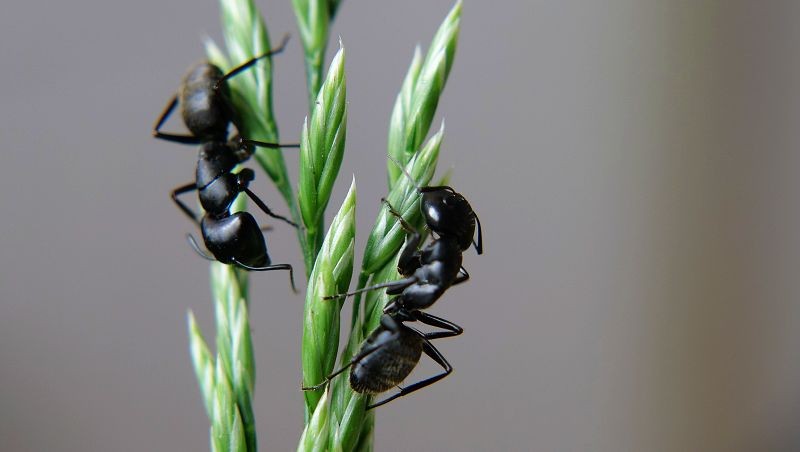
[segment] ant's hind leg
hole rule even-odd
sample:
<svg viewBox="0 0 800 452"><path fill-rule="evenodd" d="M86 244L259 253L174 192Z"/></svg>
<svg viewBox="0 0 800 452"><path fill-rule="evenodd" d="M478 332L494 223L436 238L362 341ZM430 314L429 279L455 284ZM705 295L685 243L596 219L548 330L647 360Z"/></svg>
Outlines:
<svg viewBox="0 0 800 452"><path fill-rule="evenodd" d="M463 328L456 324L440 317L425 313L421 311L413 311L411 314L414 319L430 326L441 329L443 331L435 331L422 334L426 339L431 340L441 338L458 336L463 333Z"/></svg>
<svg viewBox="0 0 800 452"><path fill-rule="evenodd" d="M260 267L256 267L250 266L239 261L233 258L232 263L235 265L246 270L251 271L261 271L284 270L289 270L289 275L291 287L293 292L297 293L294 280L293 273L293 267L289 264L277 264Z"/></svg>

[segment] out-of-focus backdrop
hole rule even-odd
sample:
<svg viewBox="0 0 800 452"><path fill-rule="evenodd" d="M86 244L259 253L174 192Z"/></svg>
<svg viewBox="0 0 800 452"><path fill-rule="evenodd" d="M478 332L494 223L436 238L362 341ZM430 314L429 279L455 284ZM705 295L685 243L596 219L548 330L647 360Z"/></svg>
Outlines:
<svg viewBox="0 0 800 452"><path fill-rule="evenodd" d="M439 343L455 374L430 388L381 408L377 415L376 450L691 451L793 451L800 446L800 3L788 1L529 1L487 2L465 0L457 58L439 110L447 125L439 169L455 168L452 184L469 198L485 226L485 255L465 254L470 282L452 289L431 311L465 326L465 335ZM149 129L188 66L203 56L202 37L220 37L217 4L212 0L121 1L79 0L70 2L9 2L0 15L0 447L7 451L75 450L86 451L207 450L209 429L187 354L186 309L195 310L207 335L213 334L206 263L192 252L182 237L193 227L168 199L169 189L192 179L197 149L153 140ZM332 210L341 202L352 172L358 183L358 249L362 249L385 189L386 132L390 110L417 42L426 47L452 1L344 1L332 31L347 47L349 126L342 180L331 201ZM258 372L255 407L262 450L292 450L301 432L300 347L302 297L289 294L284 273L253 275L251 314ZM288 52L275 59L275 103L283 141L296 141L307 107L300 47L289 0L258 0L273 35L294 33ZM273 260L302 266L293 233L278 223L268 239ZM286 209L261 172L253 189L278 211ZM296 157L286 156L296 175Z"/></svg>

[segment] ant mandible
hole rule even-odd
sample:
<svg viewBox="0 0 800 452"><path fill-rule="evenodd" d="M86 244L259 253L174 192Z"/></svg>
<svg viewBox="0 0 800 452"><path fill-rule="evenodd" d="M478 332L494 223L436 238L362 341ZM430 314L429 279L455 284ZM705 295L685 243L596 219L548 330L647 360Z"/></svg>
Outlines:
<svg viewBox="0 0 800 452"><path fill-rule="evenodd" d="M371 394L381 393L396 386L408 376L417 364L423 352L444 368L443 372L403 388L399 392L367 407L371 409L411 393L442 379L452 372L452 367L429 340L460 335L464 331L461 327L447 320L422 312L433 304L451 286L467 280L469 276L462 267L462 251L458 236L443 233L422 249L417 249L422 237L391 205L387 200L383 200L391 214L397 218L409 236L399 258L398 271L406 278L365 288L349 293L325 297L330 299L387 287L387 295L397 295L386 306L379 325L366 340L359 351L348 364L327 377L321 384L303 390L317 390L337 375L350 368L350 385L355 392ZM424 333L404 324L415 320L442 330Z"/></svg>
<svg viewBox="0 0 800 452"><path fill-rule="evenodd" d="M181 210L200 227L205 245L213 257L202 251L191 234L187 236L190 244L198 254L207 259L234 265L252 271L289 270L291 284L294 291L293 268L288 264L272 264L261 229L252 215L247 212L230 213L231 204L242 191L266 214L297 227L295 223L275 213L247 187L256 174L247 168L232 174L234 168L251 157L255 146L275 148L300 146L296 144L284 145L234 137L228 141L228 127L232 123L237 126L226 80L253 66L257 61L282 52L288 40L287 34L278 47L247 61L226 73L216 66L206 61L193 66L184 78L177 93L171 99L154 126L153 134L155 138L185 144L200 144L195 181L179 186L171 192L172 199ZM185 135L161 132L161 128L178 104L184 123L191 134ZM202 218L179 199L178 195L198 190L199 199L205 213Z"/></svg>

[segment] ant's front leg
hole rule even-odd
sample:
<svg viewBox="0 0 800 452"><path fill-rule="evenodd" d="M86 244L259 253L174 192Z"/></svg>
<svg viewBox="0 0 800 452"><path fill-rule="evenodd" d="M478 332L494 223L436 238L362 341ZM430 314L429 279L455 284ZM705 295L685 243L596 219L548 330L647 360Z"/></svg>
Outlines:
<svg viewBox="0 0 800 452"><path fill-rule="evenodd" d="M391 205L387 199L382 198L381 202L386 205L390 213L398 219L402 227L408 234L405 244L398 260L398 270L401 275L406 276L410 276L421 266L420 255L418 248L422 238L421 234L410 224L406 221L398 211Z"/></svg>
<svg viewBox="0 0 800 452"><path fill-rule="evenodd" d="M160 131L161 128L174 110L178 103L178 98L176 93L168 103L155 125L153 131L153 136L163 140L185 144L200 144L202 140L192 135L181 135L169 133L164 133Z"/></svg>

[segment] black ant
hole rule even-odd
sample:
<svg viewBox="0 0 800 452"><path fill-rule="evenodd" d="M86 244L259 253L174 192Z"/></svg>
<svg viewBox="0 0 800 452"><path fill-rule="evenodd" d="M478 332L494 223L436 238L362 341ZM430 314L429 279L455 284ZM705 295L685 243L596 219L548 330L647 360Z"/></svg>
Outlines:
<svg viewBox="0 0 800 452"><path fill-rule="evenodd" d="M398 218L403 228L409 235L398 261L398 271L406 278L365 288L349 293L331 296L324 299L338 298L381 288L387 288L387 295L397 295L386 305L379 327L371 333L359 351L347 365L330 375L320 384L303 390L316 390L340 373L351 367L350 384L353 390L360 393L377 394L396 386L409 375L418 362L423 352L444 368L444 372L401 389L398 393L366 407L371 409L432 384L450 374L453 368L429 340L440 338L456 336L464 332L461 327L444 319L422 312L429 307L451 286L467 280L470 276L462 267L462 247L459 235L443 233L424 248L418 249L422 236L384 198L383 200L391 214ZM423 333L403 323L417 321L444 330L427 333Z"/></svg>
<svg viewBox="0 0 800 452"><path fill-rule="evenodd" d="M192 67L182 81L178 92L172 98L156 123L153 132L154 137L183 144L200 144L195 181L178 187L171 192L171 197L180 209L200 227L205 244L213 257L202 251L190 233L187 237L194 250L204 258L234 265L252 271L286 270L290 272L291 285L294 291L293 270L290 264L272 264L261 229L252 215L247 212L230 213L230 206L240 193L245 192L264 213L298 227L295 223L284 217L273 213L248 187L256 174L250 169L243 169L237 173L232 173L234 168L251 157L255 146L275 148L300 146L263 142L235 137L228 140L228 128L232 122L236 127L234 110L231 103L226 80L253 66L259 60L283 51L288 39L288 34L278 47L264 54L251 59L226 73L206 60ZM180 101L182 118L191 135L182 135L160 132L161 128ZM178 195L196 190L205 213L202 218L179 199Z"/></svg>

